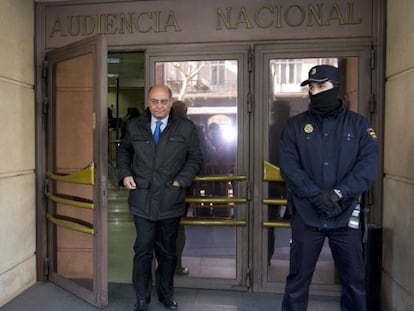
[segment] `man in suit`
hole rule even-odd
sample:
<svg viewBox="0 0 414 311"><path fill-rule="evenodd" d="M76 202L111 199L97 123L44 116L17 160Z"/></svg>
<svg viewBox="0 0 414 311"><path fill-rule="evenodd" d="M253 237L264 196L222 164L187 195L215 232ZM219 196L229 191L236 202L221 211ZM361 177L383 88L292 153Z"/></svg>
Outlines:
<svg viewBox="0 0 414 311"><path fill-rule="evenodd" d="M157 261L156 284L158 299L167 309L176 310L178 305L173 296L174 276L177 261L176 250L176 240L181 218L185 212L185 202L186 190L191 184L202 165L202 155L197 130L193 122L184 118L177 118L172 107L172 92L166 85L155 85L149 89L147 108L142 115L128 122L125 134L120 145L117 161L118 175L120 184L130 191L128 201L130 210L134 217L136 236L134 247L133 272L133 285L137 300L134 311L147 311L151 295L151 269L154 250Z"/></svg>

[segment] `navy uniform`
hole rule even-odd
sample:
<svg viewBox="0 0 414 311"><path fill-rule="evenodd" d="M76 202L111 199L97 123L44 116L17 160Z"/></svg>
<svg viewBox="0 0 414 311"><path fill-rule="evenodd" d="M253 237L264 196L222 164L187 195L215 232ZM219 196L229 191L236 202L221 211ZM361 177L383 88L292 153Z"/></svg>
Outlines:
<svg viewBox="0 0 414 311"><path fill-rule="evenodd" d="M308 110L289 119L281 138L280 155L280 166L282 175L288 187L288 202L292 215L291 223L292 231L292 238L290 258L290 270L286 284L286 289L282 305L282 311L305 311L307 307L309 288L316 263L326 238L328 239L332 254L340 276L342 288L341 311L366 311L365 272L362 247L361 228L349 228L348 224L353 210L357 207L361 194L367 190L377 176L378 144L374 130L370 127L366 118L345 108L338 96L338 71L336 67L325 65L312 67L309 73L309 79L303 82L302 85L313 83L321 84L332 80L334 87L315 95L310 94L311 103Z"/></svg>

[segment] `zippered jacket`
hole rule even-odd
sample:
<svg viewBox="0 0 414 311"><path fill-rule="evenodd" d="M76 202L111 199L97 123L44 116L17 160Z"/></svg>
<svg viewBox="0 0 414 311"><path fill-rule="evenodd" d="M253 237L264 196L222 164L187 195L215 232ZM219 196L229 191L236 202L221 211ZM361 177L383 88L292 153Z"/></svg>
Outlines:
<svg viewBox="0 0 414 311"><path fill-rule="evenodd" d="M363 116L347 109L343 105L334 116L322 118L312 110L308 110L289 119L287 124L282 133L280 148L280 165L281 173L288 187L288 202L291 212L299 214L307 225L322 228L333 228L346 227L351 214L362 193L368 190L371 184L377 177L378 156L379 148L375 132L370 126L367 119ZM343 212L335 218L328 218L318 213L315 206L308 200L323 190L339 189L344 197L341 201Z"/></svg>
<svg viewBox="0 0 414 311"><path fill-rule="evenodd" d="M175 116L172 107L167 125L161 134L158 144L155 144L150 126L151 116L149 109L146 109L145 113L138 117L130 120L127 125L125 135L122 139L117 156L118 179L121 186L124 178L131 175L134 179L138 189L130 191L128 200L130 211L135 215L154 221L164 219L179 217L183 216L185 212L185 200L186 190L192 183L195 176L200 170L203 160L196 126L191 120ZM172 186L174 180L178 181L182 187Z"/></svg>

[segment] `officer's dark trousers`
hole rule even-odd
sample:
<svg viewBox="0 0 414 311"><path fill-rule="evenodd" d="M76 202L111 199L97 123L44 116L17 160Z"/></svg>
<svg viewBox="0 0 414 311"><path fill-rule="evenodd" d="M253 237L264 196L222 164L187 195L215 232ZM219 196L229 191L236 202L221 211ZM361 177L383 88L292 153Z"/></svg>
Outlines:
<svg viewBox="0 0 414 311"><path fill-rule="evenodd" d="M338 270L342 287L341 302L341 311L366 311L365 273L365 269L362 250L362 243L361 230L346 228L324 230L304 225L303 221L297 213L291 218L292 236L292 242L290 252L290 271L287 279L285 293L282 304L282 311L305 311L307 308L309 292L309 288L315 267L325 239L327 236L334 261Z"/></svg>
<svg viewBox="0 0 414 311"><path fill-rule="evenodd" d="M153 255L154 250L157 261L156 278L156 283L158 298L173 298L174 274L177 262L176 251L176 240L180 221L180 217L176 218L157 221L150 221L134 215L134 220L136 232L136 238L134 246L133 273L132 280L134 289L136 294L137 300L142 300L150 297L151 293L152 280L151 276Z"/></svg>

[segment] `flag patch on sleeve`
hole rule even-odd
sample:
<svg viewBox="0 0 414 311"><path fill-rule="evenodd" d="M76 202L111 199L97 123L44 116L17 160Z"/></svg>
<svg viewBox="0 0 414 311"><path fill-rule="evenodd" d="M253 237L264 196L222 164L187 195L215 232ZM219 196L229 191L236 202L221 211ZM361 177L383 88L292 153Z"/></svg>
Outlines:
<svg viewBox="0 0 414 311"><path fill-rule="evenodd" d="M377 136L375 130L372 128L368 128L367 131L370 136L374 139L377 139Z"/></svg>

